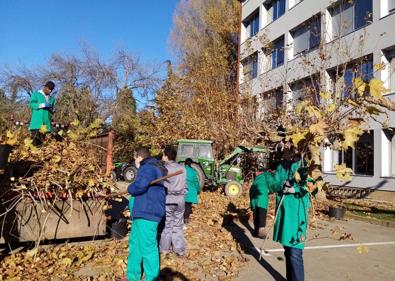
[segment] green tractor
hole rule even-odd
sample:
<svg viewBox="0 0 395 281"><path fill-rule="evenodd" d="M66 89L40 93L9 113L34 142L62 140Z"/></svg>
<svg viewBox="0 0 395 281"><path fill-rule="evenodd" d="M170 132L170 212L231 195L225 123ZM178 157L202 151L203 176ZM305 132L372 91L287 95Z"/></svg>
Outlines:
<svg viewBox="0 0 395 281"><path fill-rule="evenodd" d="M182 139L178 141L177 162L182 163L188 158L190 158L195 162L191 165L198 173L202 189L204 185L217 186L224 186L225 195L232 197L239 197L243 192L243 171L242 158L250 154L258 154L259 158L266 158L269 152L266 148L254 147L249 148L242 146L238 146L228 155L223 160L215 161L213 153L212 141L206 140L196 140Z"/></svg>

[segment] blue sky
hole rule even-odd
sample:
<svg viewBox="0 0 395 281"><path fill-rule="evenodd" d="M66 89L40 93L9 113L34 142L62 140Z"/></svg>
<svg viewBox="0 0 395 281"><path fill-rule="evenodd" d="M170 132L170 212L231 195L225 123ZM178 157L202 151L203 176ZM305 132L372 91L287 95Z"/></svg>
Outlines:
<svg viewBox="0 0 395 281"><path fill-rule="evenodd" d="M11 67L22 65L30 66L44 64L52 53L71 54L78 54L82 45L92 47L101 55L107 58L120 47L125 48L141 57L143 61L160 63L172 57L168 49L168 37L172 23L172 16L178 0L41 0L0 0L0 32L1 36L0 45L0 67L7 65Z"/></svg>

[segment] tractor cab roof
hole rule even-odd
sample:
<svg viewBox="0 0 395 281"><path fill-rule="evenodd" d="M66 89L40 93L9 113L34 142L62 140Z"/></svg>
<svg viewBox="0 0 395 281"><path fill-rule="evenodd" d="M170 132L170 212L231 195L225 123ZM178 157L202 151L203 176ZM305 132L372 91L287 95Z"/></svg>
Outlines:
<svg viewBox="0 0 395 281"><path fill-rule="evenodd" d="M186 143L203 144L212 144L213 142L214 141L207 140L203 140L187 139L181 139L176 142L181 143Z"/></svg>

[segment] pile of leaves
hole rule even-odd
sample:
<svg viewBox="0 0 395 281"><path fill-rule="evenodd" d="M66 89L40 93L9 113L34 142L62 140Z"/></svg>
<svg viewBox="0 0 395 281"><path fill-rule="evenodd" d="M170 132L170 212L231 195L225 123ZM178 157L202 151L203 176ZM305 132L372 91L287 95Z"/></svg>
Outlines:
<svg viewBox="0 0 395 281"><path fill-rule="evenodd" d="M76 121L72 123L70 129L66 131L60 130L55 135L47 134L46 138L42 144L38 146L33 145L33 141L30 137L23 138L23 134L21 131L7 132L7 143L13 146L12 153L10 157L10 166L17 171L22 170L23 173L11 178L11 188L18 195L21 200L28 198L35 202L43 202L70 199L82 199L91 198L108 193L114 188L113 183L106 177L104 167L100 164L101 156L107 152L102 148L95 144L91 139L96 136L103 122L98 119L93 122L89 127L84 128ZM46 128L44 125L40 130L41 133L46 133Z"/></svg>
<svg viewBox="0 0 395 281"><path fill-rule="evenodd" d="M26 252L21 252L10 255L3 260L0 269L0 280L7 280L11 281L24 280L43 280L49 278L52 280L92 280L88 277L94 277L94 280L113 280L115 276L121 276L126 267L127 244L114 241L100 243L90 243L85 245L69 244L53 246L38 249L36 248Z"/></svg>
<svg viewBox="0 0 395 281"><path fill-rule="evenodd" d="M238 272L247 261L234 237L228 229L228 225L233 222L227 219L232 213L238 211L231 206L241 206L240 210L246 210L248 202L245 197L231 200L219 192L203 192L200 196L200 204L195 208L185 232L187 248L185 257L181 257L171 254L161 256L161 280L216 280L234 280ZM51 246L43 246L39 249L35 248L27 252L21 252L9 255L2 262L0 268L0 280L43 280L49 278L53 280L112 280L125 274L128 251L128 238L121 241L101 241Z"/></svg>

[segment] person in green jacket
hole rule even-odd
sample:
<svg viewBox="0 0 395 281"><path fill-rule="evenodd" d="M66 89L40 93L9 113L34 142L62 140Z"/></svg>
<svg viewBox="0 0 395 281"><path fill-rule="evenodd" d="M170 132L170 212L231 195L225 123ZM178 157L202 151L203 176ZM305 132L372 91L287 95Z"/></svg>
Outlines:
<svg viewBox="0 0 395 281"><path fill-rule="evenodd" d="M267 234L265 229L266 225L266 220L268 205L268 195L271 190L271 186L273 181L273 173L265 167L261 167L263 168L260 174L256 176L251 186L249 194L250 196L250 207L253 211L254 225L254 233L256 237L265 239Z"/></svg>
<svg viewBox="0 0 395 281"><path fill-rule="evenodd" d="M31 132L34 145L40 145L44 141L45 133L43 135L42 130L43 126L45 126L45 132L48 133L52 132L51 123L51 115L54 111L55 101L54 97L50 96L51 92L55 89L55 85L52 81L48 81L44 86L43 89L32 93L29 102L29 106L32 112L31 117L29 129Z"/></svg>
<svg viewBox="0 0 395 281"><path fill-rule="evenodd" d="M273 181L273 191L277 193L276 198L276 220L274 225L273 240L283 245L285 251L286 269L286 276L287 280L295 280L297 281L304 280L304 275L303 252L308 222L308 211L310 207L310 197L309 193L313 192L314 186L307 187L308 177L305 163L297 158L293 147L289 143L283 152L283 158L277 168L275 174Z"/></svg>
<svg viewBox="0 0 395 281"><path fill-rule="evenodd" d="M192 212L192 204L198 204L198 195L200 192L200 184L198 175L197 171L193 168L191 166L192 162L193 163L192 159L188 158L185 161L186 176L187 184L187 192L185 198L185 203L184 222L186 225L189 221L189 217Z"/></svg>

